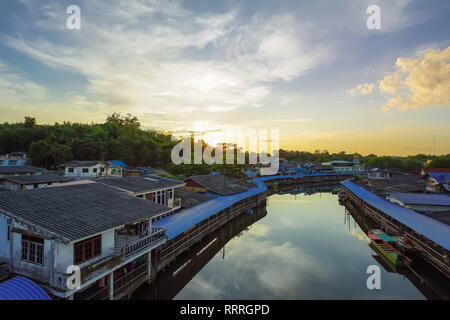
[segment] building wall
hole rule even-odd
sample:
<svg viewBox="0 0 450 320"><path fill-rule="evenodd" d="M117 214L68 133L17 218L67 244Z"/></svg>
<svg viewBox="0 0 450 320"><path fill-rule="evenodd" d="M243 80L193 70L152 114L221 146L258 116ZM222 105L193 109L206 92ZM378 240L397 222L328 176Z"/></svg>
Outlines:
<svg viewBox="0 0 450 320"><path fill-rule="evenodd" d="M70 168L74 168L74 172L69 172L69 167L65 167L65 176L74 177L92 177L101 175L101 168L105 168L105 165L101 164L97 164L97 165L90 167L72 167ZM88 169L88 172L84 173L82 169ZM97 172L94 173L92 169L96 168Z"/></svg>
<svg viewBox="0 0 450 320"><path fill-rule="evenodd" d="M11 160L5 159L0 159L0 166L26 166L27 164L27 159L9 159Z"/></svg>
<svg viewBox="0 0 450 320"><path fill-rule="evenodd" d="M369 172L368 174L368 178L371 179L389 179L390 177L390 173L386 172L382 172L377 171L373 172Z"/></svg>
<svg viewBox="0 0 450 320"><path fill-rule="evenodd" d="M352 173L353 171L353 167L347 166L333 166L333 170L338 173Z"/></svg>
<svg viewBox="0 0 450 320"><path fill-rule="evenodd" d="M74 265L74 243L79 242L78 241L66 244L59 242L55 242L55 271L64 273L70 265ZM102 251L100 256L93 259L96 260L102 257L106 257L112 255L114 252L114 246L115 240L114 236L115 234L114 230L110 230L102 233ZM80 265L80 267L90 263L87 261ZM91 237L85 239L92 238Z"/></svg>
<svg viewBox="0 0 450 320"><path fill-rule="evenodd" d="M14 232L12 234L13 257L12 258L12 271L17 274L25 276L40 282L48 284L50 277L50 271L52 270L53 260L53 256L51 248L52 244L52 240L44 239L43 261L43 265L39 265L27 262L22 260L22 234Z"/></svg>

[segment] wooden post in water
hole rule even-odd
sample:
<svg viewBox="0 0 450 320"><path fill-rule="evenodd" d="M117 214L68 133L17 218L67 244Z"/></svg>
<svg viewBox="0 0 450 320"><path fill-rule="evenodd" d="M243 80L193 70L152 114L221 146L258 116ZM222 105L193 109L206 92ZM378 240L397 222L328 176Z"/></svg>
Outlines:
<svg viewBox="0 0 450 320"><path fill-rule="evenodd" d="M114 272L111 272L109 275L109 300L114 300Z"/></svg>

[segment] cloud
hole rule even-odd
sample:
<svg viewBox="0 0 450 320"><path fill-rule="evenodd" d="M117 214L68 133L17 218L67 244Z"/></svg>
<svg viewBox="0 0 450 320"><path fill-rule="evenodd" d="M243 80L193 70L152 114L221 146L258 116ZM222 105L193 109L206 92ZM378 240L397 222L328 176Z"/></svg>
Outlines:
<svg viewBox="0 0 450 320"><path fill-rule="evenodd" d="M407 110L435 106L450 106L450 46L443 50L427 50L422 59L404 58L398 58L396 62L396 66L398 70L390 74L380 81L379 85L381 92L386 92L394 95L383 108L384 112L394 109Z"/></svg>
<svg viewBox="0 0 450 320"><path fill-rule="evenodd" d="M296 20L293 15L274 15L269 18L258 15L242 18L234 10L219 14L195 13L185 9L176 1L169 5L164 1L120 1L89 1L83 4L81 30L76 31L61 30L65 16L60 14L63 5L57 3L45 4L45 11L36 14L32 25L40 30L15 37L5 35L2 40L9 46L51 67L81 74L88 82L87 91L78 95L92 97L96 100L110 102L104 106L121 105L124 112L129 112L139 115L164 112L178 115L197 112L224 112L240 108L252 107L257 108L264 105L264 100L272 94L272 84L278 81L288 82L304 74L319 64L325 58L327 51L325 46L311 42L312 27ZM37 12L38 3L25 1L32 12ZM52 36L41 36L46 34L53 25Z"/></svg>
<svg viewBox="0 0 450 320"><path fill-rule="evenodd" d="M303 122L310 122L313 120L309 118L295 118L293 119L281 119L271 120L274 122L296 122L294 123Z"/></svg>
<svg viewBox="0 0 450 320"><path fill-rule="evenodd" d="M27 101L40 100L44 99L47 95L47 91L44 87L40 86L34 82L27 79L26 76L13 70L6 64L0 60L0 95L2 98L3 102L7 100L12 101Z"/></svg>
<svg viewBox="0 0 450 320"><path fill-rule="evenodd" d="M421 58L407 58L399 57L396 61L396 71L389 73L382 79L377 81L378 87L381 93L392 95L384 106L382 111L389 111L395 109L406 110L436 106L450 106L450 46L443 50L435 49L426 50ZM372 94L375 84L363 83L348 91L353 95L359 92L363 94Z"/></svg>
<svg viewBox="0 0 450 320"><path fill-rule="evenodd" d="M375 86L374 84L364 83L365 84L360 84L356 86L356 87L349 90L350 94L353 95L358 94L356 93L366 94L364 95L372 93L373 90Z"/></svg>

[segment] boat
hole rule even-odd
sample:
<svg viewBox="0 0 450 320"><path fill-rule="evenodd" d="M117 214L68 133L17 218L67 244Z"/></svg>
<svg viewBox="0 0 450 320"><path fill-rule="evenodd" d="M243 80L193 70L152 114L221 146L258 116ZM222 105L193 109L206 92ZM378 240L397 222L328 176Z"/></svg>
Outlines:
<svg viewBox="0 0 450 320"><path fill-rule="evenodd" d="M396 241L394 238L385 233L378 229L372 229L371 231L370 229L368 235L371 240L383 240L388 243L395 243Z"/></svg>
<svg viewBox="0 0 450 320"><path fill-rule="evenodd" d="M341 191L338 194L338 201L341 206L347 199L347 194L345 192Z"/></svg>
<svg viewBox="0 0 450 320"><path fill-rule="evenodd" d="M372 248L378 253L382 255L391 263L396 266L402 266L411 264L412 260L401 253L390 244L396 242L393 238L377 229L369 230L369 237L371 240Z"/></svg>

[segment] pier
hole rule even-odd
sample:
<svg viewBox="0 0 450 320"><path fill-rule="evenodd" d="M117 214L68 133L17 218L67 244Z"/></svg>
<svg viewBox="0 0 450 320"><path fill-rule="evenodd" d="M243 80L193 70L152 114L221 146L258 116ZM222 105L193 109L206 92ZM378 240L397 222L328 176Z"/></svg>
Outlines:
<svg viewBox="0 0 450 320"><path fill-rule="evenodd" d="M449 259L450 241L450 226L409 209L404 208L381 198L355 183L351 181L345 181L341 183L347 198L345 205L349 207L357 210L363 215L368 217L376 224L379 229L383 230L392 235L399 236L404 236L412 242L419 252L422 258L447 277L450 278L450 263Z"/></svg>

